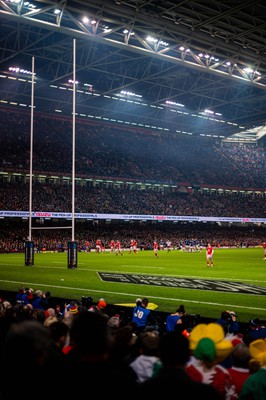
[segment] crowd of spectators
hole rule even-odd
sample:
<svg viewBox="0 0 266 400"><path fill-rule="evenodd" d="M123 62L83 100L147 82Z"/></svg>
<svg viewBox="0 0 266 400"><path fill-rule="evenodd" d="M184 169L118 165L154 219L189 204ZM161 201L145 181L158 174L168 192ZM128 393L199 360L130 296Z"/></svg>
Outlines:
<svg viewBox="0 0 266 400"><path fill-rule="evenodd" d="M165 222L161 223L145 222L134 222L108 223L105 220L101 221L77 221L75 225L76 239L79 251L86 251L87 241L91 250L96 248L96 240L100 238L104 249L110 250L110 241L119 239L121 243L121 247L129 249L131 239L135 238L138 247L142 250L153 249L154 238L156 238L166 246L166 242L170 240L174 249L180 249L181 244L190 241L200 244L204 247L210 242L215 247L250 247L261 246L265 236L265 227L253 225L249 226L244 224L239 226L232 224L221 226L215 223L179 223L175 224ZM0 242L0 252L24 252L25 241L28 237L29 229L28 221L19 219L6 218L1 221ZM32 239L38 252L44 251L66 251L68 243L71 239L71 230L61 228L65 222L56 221L56 225L60 229L37 229L32 232ZM41 228L54 226L52 221L47 220Z"/></svg>
<svg viewBox="0 0 266 400"><path fill-rule="evenodd" d="M191 324L188 321L184 306L179 306L179 319L166 331L166 322L171 312L160 313L160 317L155 311L148 308L149 302L148 298L136 299L136 307L127 308L127 313L121 308L108 305L105 299L101 298L94 304L92 299L86 303L76 300L66 300L60 304L58 299L52 297L50 292L21 287L12 299L0 298L0 362L3 367L0 394L2 400L12 399L21 394L22 387L26 394L35 388L34 384L41 381L43 385L38 394L39 399L80 396L88 389L88 379L90 388L95 387L98 396L108 396L113 384L120 385L115 398L123 398L128 390L135 398L146 398L150 395L155 396L164 388L173 390L178 384L178 393L185 397L193 399L200 395L207 399L217 400L260 399L265 398L266 330L262 322L253 320L244 325L240 324L234 325L234 332L230 333L225 325L220 323L220 318L212 320L198 320ZM15 368L16 374L16 384L10 385L10 374ZM232 311L226 310L221 313L229 315ZM26 365L18 371L21 362ZM258 335L253 336L255 328ZM48 384L53 378L53 384Z"/></svg>
<svg viewBox="0 0 266 400"><path fill-rule="evenodd" d="M134 129L77 120L75 150L76 148L76 175L97 176L137 179L142 181L171 183L184 182L199 185L203 184L228 186L242 188L258 188L265 189L266 183L264 171L266 164L265 148L254 145L223 145L217 138L201 137L154 132L147 130ZM37 114L34 119L33 167L34 171L44 171L52 174L61 172L71 174L72 168L72 119L60 118ZM30 128L30 118L28 112L6 111L3 107L0 111L0 125L1 129L0 152L2 163L1 168L5 170L22 171L29 170Z"/></svg>
<svg viewBox="0 0 266 400"><path fill-rule="evenodd" d="M163 192L125 188L107 188L102 185L98 187L94 187L90 184L83 186L77 186L75 190L75 212L80 213L126 214L141 215L166 215L189 216L228 217L251 218L266 218L265 200L265 196L249 196L226 194L222 195L216 194L168 192ZM32 207L33 211L47 212L71 212L72 208L72 203L71 186L65 186L61 184L45 183L39 183L35 182L32 188ZM0 193L0 210L26 211L29 210L29 184L20 182L5 182L1 184L2 189Z"/></svg>
<svg viewBox="0 0 266 400"><path fill-rule="evenodd" d="M251 178L254 182L258 182L261 178L264 173L265 169L265 151L262 147L252 146L240 146L235 144L231 144L221 148L224 158L228 160L232 168L237 174L241 171L243 173L243 185L244 187Z"/></svg>

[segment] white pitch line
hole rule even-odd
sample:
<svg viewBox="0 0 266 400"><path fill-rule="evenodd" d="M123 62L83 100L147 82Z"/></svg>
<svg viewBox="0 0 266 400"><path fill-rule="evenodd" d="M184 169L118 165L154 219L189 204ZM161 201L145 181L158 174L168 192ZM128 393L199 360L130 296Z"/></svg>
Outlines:
<svg viewBox="0 0 266 400"><path fill-rule="evenodd" d="M54 261L50 263L53 264L66 264L64 263L59 261L55 262L57 261ZM87 265L84 263L79 263L79 265Z"/></svg>
<svg viewBox="0 0 266 400"><path fill-rule="evenodd" d="M17 267L12 263L13 264L8 264L6 263L2 266L14 266Z"/></svg>
<svg viewBox="0 0 266 400"><path fill-rule="evenodd" d="M82 291L89 292L87 291L104 294L118 295L128 297L132 297L136 298L139 297L143 298L148 294L139 294L141 293L136 294L132 293L130 294L128 293L99 290L87 288L76 288L64 286L44 284L28 282L21 282L5 280L0 280L0 282L6 283L10 283L15 284L33 286L37 285L38 287L42 286L61 289L66 289L76 291ZM243 306L225 303L219 303L191 300L187 300L183 298L182 299L178 298L173 298L153 296L149 296L149 299L160 300L164 300L178 302L183 301L181 302L199 304L211 305L223 307L254 310L265 311L265 308Z"/></svg>
<svg viewBox="0 0 266 400"><path fill-rule="evenodd" d="M141 265L141 268L145 268L160 269L165 269L164 267L152 266L145 266ZM132 267L135 268L140 268L140 266L138 265L121 265L121 267L126 267L126 268L130 267L128 268Z"/></svg>

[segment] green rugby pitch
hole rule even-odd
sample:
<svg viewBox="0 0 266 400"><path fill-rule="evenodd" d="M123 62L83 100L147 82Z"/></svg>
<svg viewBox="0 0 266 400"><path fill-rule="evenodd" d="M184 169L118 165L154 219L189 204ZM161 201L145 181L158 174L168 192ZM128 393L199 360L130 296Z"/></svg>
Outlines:
<svg viewBox="0 0 266 400"><path fill-rule="evenodd" d="M195 279L208 282L215 281L221 281L233 288L238 283L262 288L266 290L266 263L263 259L263 248L258 248L242 249L215 249L214 258L214 268L206 268L205 251L197 253L184 253L174 249L169 253L165 250L158 253L159 257L155 258L153 251L140 251L136 254L131 254L127 251L123 251L123 256L111 254L107 251L98 255L94 252L86 253L78 253L78 269L68 269L67 253L48 253L34 254L34 266L25 266L25 254L0 254L0 296L2 290L9 290L15 292L21 286L51 291L53 297L60 297L80 300L82 296L91 296L95 302L102 296L110 304L133 305L137 297L146 297L157 306L156 311L173 312L180 304L184 304L188 314L199 314L206 317L218 318L223 310L227 309L234 310L239 317L239 321L246 322L252 318L266 319L266 294L243 294L229 289L228 291L202 290L181 287L160 286L160 279L167 277L168 286L172 282L184 279ZM114 282L103 281L98 273L113 274L133 274L135 279L154 277L153 284Z"/></svg>

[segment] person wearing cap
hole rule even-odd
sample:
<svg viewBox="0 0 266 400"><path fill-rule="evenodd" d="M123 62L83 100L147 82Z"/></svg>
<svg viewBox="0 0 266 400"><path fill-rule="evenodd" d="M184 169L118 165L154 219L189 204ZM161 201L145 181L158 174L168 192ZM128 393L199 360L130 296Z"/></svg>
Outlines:
<svg viewBox="0 0 266 400"><path fill-rule="evenodd" d="M249 321L249 331L247 335L251 340L254 340L262 338L266 338L266 327L263 322L258 318L254 318Z"/></svg>
<svg viewBox="0 0 266 400"><path fill-rule="evenodd" d="M253 362L258 364L259 368L256 372L252 373L245 381L240 392L238 399L241 400L261 400L266 399L266 386L265 382L266 382L266 339L259 339L250 343L249 347L250 351L251 359L251 363Z"/></svg>
<svg viewBox="0 0 266 400"><path fill-rule="evenodd" d="M219 364L230 355L233 349L233 346L231 342L225 338L225 334L222 326L215 322L207 324L202 323L195 326L192 330L188 338L190 345L192 356L186 367L186 371L193 380L211 385L220 395L220 399L235 399L235 388L231 377L227 369Z"/></svg>
<svg viewBox="0 0 266 400"><path fill-rule="evenodd" d="M78 309L75 305L71 305L68 311L72 314L77 314L78 313Z"/></svg>
<svg viewBox="0 0 266 400"><path fill-rule="evenodd" d="M216 320L217 323L222 326L225 332L225 334L237 334L235 333L239 332L239 324L237 320L237 316L234 311L227 310L222 312L220 317Z"/></svg>
<svg viewBox="0 0 266 400"><path fill-rule="evenodd" d="M97 304L90 307L89 310L91 312L95 312L102 315L103 315L108 321L109 317L105 312L105 310L107 306L107 304L104 298L100 298Z"/></svg>
<svg viewBox="0 0 266 400"><path fill-rule="evenodd" d="M105 310L105 309L107 305L106 301L102 298L98 301L97 307L101 310Z"/></svg>
<svg viewBox="0 0 266 400"><path fill-rule="evenodd" d="M76 312L73 312L75 308L76 310L77 308L77 312L78 310L81 305L82 304L78 301L76 300L72 300L68 303L69 304L65 303L65 307L64 312L70 311L70 308L72 308L72 313L74 313Z"/></svg>

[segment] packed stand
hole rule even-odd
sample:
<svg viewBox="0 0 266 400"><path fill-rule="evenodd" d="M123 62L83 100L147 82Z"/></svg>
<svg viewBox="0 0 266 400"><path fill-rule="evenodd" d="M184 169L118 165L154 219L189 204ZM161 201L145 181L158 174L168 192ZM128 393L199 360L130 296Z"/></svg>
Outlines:
<svg viewBox="0 0 266 400"><path fill-rule="evenodd" d="M80 397L88 388L88 378L100 396L108 396L114 382L119 383L119 391L115 397L123 399L128 390L131 395L140 397L155 396L164 388L174 390L177 386L179 395L191 399L201 395L208 399L232 400L241 399L265 399L266 334L264 326L258 326L260 320L256 320L256 329L263 332L259 338L252 336L255 322L251 319L248 328L238 325L232 333L227 326L217 321L197 321L191 325L187 323L185 307L181 304L177 309L178 316L171 325L171 329L166 329L168 317L177 313L165 313L161 322L156 312L149 309L149 302L148 298L136 299L135 307L129 308L126 317L123 311L108 305L102 297L95 304L90 297L86 304L76 300L66 301L59 306L49 292L20 287L13 302L1 298L0 305L0 361L5 367L2 372L1 399L12 399L20 394L22 389L27 392L33 389L33 383L40 380L47 382L55 376L58 384L53 386L52 394L50 385L44 385L37 396L42 399L60 396L67 398ZM16 385L10 385L10 371L19 366L22 360L27 364L16 376ZM68 385L67 380L79 376L78 385ZM233 311L227 310L228 316L228 324L232 323ZM146 309L147 313L144 322L143 313ZM153 313L152 319L147 317Z"/></svg>
<svg viewBox="0 0 266 400"><path fill-rule="evenodd" d="M231 186L241 188L266 188L266 183L264 174L266 158L264 148L255 146L224 146L215 138L191 137L183 135L175 136L171 134L108 125L95 123L77 119L76 134L76 175L135 179L145 181L167 183L188 182L191 186L204 184L215 185ZM53 117L35 113L34 124L33 170L53 174L57 173L72 174L72 119L64 117ZM30 128L30 115L26 112L12 111L1 108L0 113L0 124L1 128L0 151L2 162L2 170L17 171L29 170Z"/></svg>

